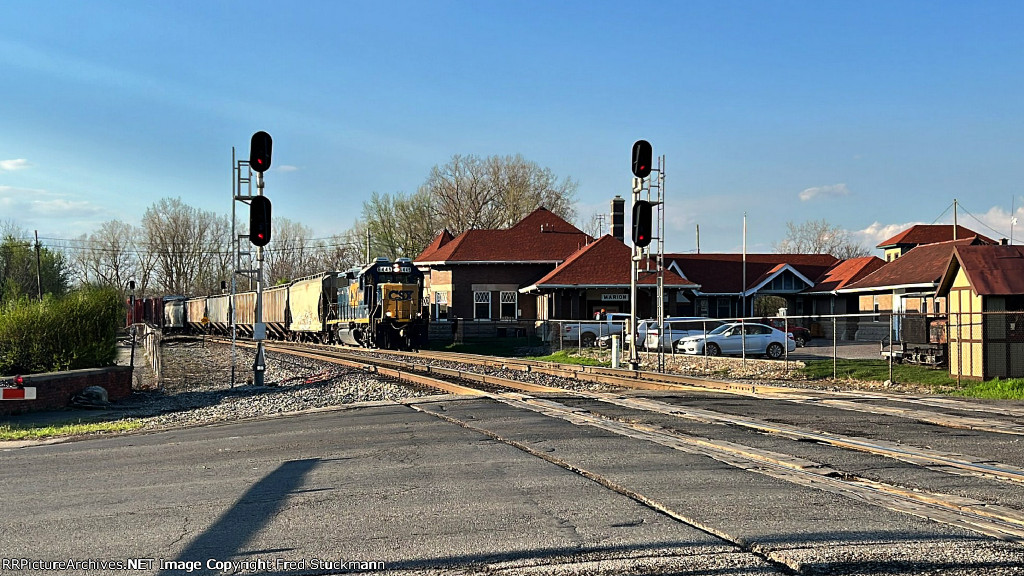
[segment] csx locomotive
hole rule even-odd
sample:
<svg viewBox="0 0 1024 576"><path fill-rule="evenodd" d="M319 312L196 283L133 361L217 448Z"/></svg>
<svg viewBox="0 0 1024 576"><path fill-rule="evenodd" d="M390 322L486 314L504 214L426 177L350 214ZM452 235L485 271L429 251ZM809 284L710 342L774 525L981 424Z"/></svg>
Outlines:
<svg viewBox="0 0 1024 576"><path fill-rule="evenodd" d="M329 322L337 324L336 339L344 344L383 348L418 348L425 335L426 327L422 311L423 275L408 258L400 258L393 263L384 258L379 258L374 263L364 267L352 269L339 276L337 318Z"/></svg>
<svg viewBox="0 0 1024 576"><path fill-rule="evenodd" d="M379 257L374 263L342 272L324 272L263 290L263 320L268 338L286 340L345 344L375 348L419 348L426 340L427 327L423 304L423 275L407 257L393 262ZM131 318L130 321L145 321L168 330L183 329L188 332L230 335L233 322L239 336L253 336L255 324L255 291L225 294L206 297L164 299L164 315Z"/></svg>

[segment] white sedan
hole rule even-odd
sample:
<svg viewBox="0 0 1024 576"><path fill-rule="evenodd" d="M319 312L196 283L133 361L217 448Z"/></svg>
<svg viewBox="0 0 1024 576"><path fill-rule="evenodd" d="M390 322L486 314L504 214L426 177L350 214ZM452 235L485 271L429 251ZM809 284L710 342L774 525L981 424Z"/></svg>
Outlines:
<svg viewBox="0 0 1024 576"><path fill-rule="evenodd" d="M782 358L787 350L792 353L797 347L792 335L767 325L756 323L729 323L718 327L706 335L686 337L678 342L677 351L688 354L706 354L710 356L729 355L741 355L744 351L750 355L763 355L772 359Z"/></svg>

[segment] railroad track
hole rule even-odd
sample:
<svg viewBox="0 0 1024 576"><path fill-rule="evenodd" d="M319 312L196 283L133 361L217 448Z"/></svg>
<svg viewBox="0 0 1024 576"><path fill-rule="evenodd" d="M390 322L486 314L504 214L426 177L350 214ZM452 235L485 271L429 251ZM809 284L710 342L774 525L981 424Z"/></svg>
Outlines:
<svg viewBox="0 0 1024 576"><path fill-rule="evenodd" d="M679 376L549 364L524 360L448 354L386 354L390 357L370 357L363 351L319 347L267 344L268 350L342 364L451 394L483 397L519 409L712 459L738 468L798 485L837 494L865 503L1024 545L1024 514L1017 509L967 497L904 487L866 478L812 460L739 443L688 434L674 428L607 414L592 405L613 406L636 413L739 427L767 434L876 455L947 473L977 475L1018 488L1024 481L1024 468L896 443L833 434L703 409L687 407L621 392L569 389L577 382L595 382L625 390L679 390L699 388L734 394L763 396L797 402L826 403L849 409L871 410L848 399L831 399L815 391L779 387L735 384ZM606 477L434 408L430 402L418 400L406 402L411 408L477 432L590 479L666 515L747 549L747 544ZM563 378L568 387L532 383L473 371L437 366L441 361L454 361ZM954 428L964 425L954 417L944 418L920 410L900 413L903 418L941 421ZM573 407L566 400L579 400L593 403L586 408ZM892 414L892 408L882 406L879 413ZM765 556L774 563L782 560Z"/></svg>

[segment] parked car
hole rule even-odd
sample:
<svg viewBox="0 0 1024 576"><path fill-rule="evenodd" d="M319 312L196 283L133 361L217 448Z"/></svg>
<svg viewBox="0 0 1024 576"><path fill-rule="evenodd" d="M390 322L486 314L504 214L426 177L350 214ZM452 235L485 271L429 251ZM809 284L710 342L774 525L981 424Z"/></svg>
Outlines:
<svg viewBox="0 0 1024 576"><path fill-rule="evenodd" d="M641 341L646 349L657 350L662 347L667 350L674 350L677 343L684 337L703 335L722 325L723 321L700 317L670 317L664 319L664 330L662 331L657 320L648 320L644 337Z"/></svg>
<svg viewBox="0 0 1024 576"><path fill-rule="evenodd" d="M810 330L805 327L797 325L792 322L787 322L786 318L778 317L766 318L766 321L762 322L779 330L786 331L792 335L795 341L798 346L805 346L812 338Z"/></svg>
<svg viewBox="0 0 1024 576"><path fill-rule="evenodd" d="M621 339L623 347L628 347L631 342L631 339L628 333L624 334L620 330L613 333L607 334L598 338L596 342L597 346L605 349L610 348L613 335L619 335ZM637 322L637 328L638 340L644 343L646 336L646 332L650 322L657 324L657 320L641 320ZM630 314L622 314L626 317L620 321L623 328L628 322Z"/></svg>
<svg viewBox="0 0 1024 576"><path fill-rule="evenodd" d="M765 356L772 359L780 359L787 351L792 352L796 350L796 343L792 335L765 324L755 323L726 323L705 335L686 337L678 342L677 351L688 354L706 354L710 356L729 355L740 355L745 350L747 354Z"/></svg>
<svg viewBox="0 0 1024 576"><path fill-rule="evenodd" d="M583 320L563 323L562 340L570 342L577 342L582 346L587 347L595 345L601 337L616 334L621 334L624 326L629 322L630 314L626 313L608 313L603 320Z"/></svg>

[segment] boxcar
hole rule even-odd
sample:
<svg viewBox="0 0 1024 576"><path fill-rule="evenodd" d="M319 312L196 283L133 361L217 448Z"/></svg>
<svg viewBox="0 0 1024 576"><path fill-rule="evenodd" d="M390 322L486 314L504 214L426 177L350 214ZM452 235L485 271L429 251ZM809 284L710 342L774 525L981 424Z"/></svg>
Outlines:
<svg viewBox="0 0 1024 576"><path fill-rule="evenodd" d="M163 299L160 297L151 297L143 299L143 314L142 321L150 326L159 328L163 326Z"/></svg>
<svg viewBox="0 0 1024 576"><path fill-rule="evenodd" d="M144 322L144 301L141 299L135 299L129 298L126 302L127 307L126 316L126 327L130 327L134 323L139 323Z"/></svg>

